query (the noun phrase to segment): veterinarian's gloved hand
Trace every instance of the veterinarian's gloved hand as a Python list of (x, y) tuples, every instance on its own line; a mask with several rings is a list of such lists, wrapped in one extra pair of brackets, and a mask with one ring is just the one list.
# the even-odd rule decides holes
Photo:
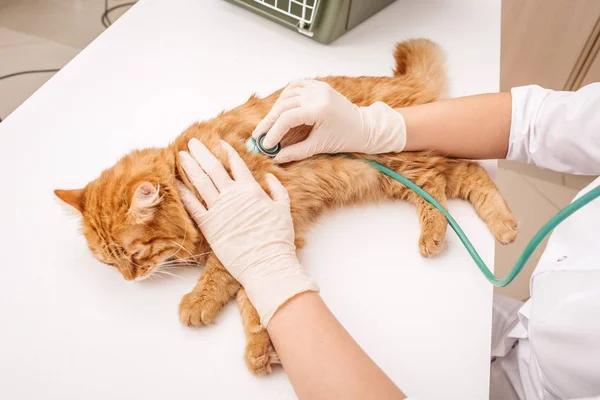
[(382, 102), (377, 102), (367, 107), (358, 107), (326, 83), (313, 80), (305, 80), (292, 83), (285, 88), (269, 113), (257, 126), (252, 135), (256, 140), (261, 134), (267, 133), (263, 143), (264, 147), (271, 148), (281, 141), (290, 129), (302, 125), (314, 126), (307, 140), (282, 148), (273, 161), (282, 163), (303, 159), (321, 153), (359, 152), (373, 154), (402, 151), (406, 143), (406, 127), (402, 115)]
[(183, 185), (179, 185), (180, 196), (188, 212), (196, 222), (215, 253), (225, 267), (245, 288), (250, 300), (260, 315), (262, 324), (266, 326), (277, 309), (293, 296), (308, 291), (319, 291), (316, 283), (310, 279), (297, 259), (294, 242), (295, 238), (288, 194), (285, 188), (274, 175), (268, 174), (266, 178), (271, 197), (263, 190), (236, 151), (228, 143), (222, 142), (222, 147), (227, 153), (233, 178), (228, 173), (218, 159), (197, 139), (193, 139), (187, 144), (191, 154), (180, 152), (180, 162), (188, 177), (206, 204), (206, 209), (193, 192)]

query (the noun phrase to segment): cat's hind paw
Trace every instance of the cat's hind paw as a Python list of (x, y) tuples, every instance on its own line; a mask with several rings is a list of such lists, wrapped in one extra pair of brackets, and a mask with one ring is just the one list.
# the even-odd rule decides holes
[(263, 327), (260, 331), (251, 334), (247, 339), (245, 354), (245, 359), (247, 367), (251, 373), (257, 376), (263, 376), (271, 373), (273, 364), (280, 364), (279, 358), (272, 345), (268, 333)]
[(503, 219), (499, 219), (489, 226), (492, 233), (498, 242), (504, 245), (510, 244), (516, 239), (517, 233), (517, 221), (513, 218)]

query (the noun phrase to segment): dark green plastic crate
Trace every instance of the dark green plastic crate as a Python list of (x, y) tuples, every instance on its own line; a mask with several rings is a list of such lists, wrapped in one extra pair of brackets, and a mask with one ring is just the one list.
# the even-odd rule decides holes
[(226, 0), (260, 15), (309, 37), (321, 43), (326, 44), (330, 43), (393, 2), (395, 0)]

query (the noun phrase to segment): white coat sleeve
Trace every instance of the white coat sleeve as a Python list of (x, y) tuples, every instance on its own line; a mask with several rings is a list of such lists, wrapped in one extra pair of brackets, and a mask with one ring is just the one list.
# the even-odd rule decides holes
[(515, 88), (511, 89), (512, 99), (512, 118), (507, 159), (527, 163), (532, 163), (540, 167), (557, 171), (585, 175), (600, 175), (600, 83), (592, 83), (575, 92), (553, 91), (535, 85)]

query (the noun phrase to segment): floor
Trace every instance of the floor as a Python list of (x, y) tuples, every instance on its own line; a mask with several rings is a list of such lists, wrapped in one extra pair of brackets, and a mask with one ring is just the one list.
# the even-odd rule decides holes
[[(24, 70), (51, 69), (58, 69), (62, 67), (99, 35), (105, 29), (100, 20), (106, 6), (104, 0), (0, 0), (0, 76)], [(52, 73), (43, 73), (19, 76), (0, 81), (0, 118), (4, 119), (51, 77)], [(109, 14), (112, 21), (116, 20), (127, 8), (121, 8)], [(130, 0), (109, 0), (109, 7), (125, 3)]]
[[(101, 19), (104, 8), (104, 0), (0, 0), (0, 76), (17, 71), (36, 69), (60, 68), (70, 61), (74, 56), (104, 30)], [(499, 170), (498, 184), (506, 199), (520, 223), (520, 233), (516, 243), (506, 247), (498, 246), (496, 257), (496, 275), (503, 275), (509, 270), (529, 240), (542, 225), (561, 208), (565, 206), (590, 179), (570, 176), (504, 162)], [(0, 81), (0, 118), (5, 118), (50, 78), (50, 73), (21, 76)], [(540, 247), (529, 262), (525, 272), (510, 286), (498, 291), (515, 298), (523, 299), (529, 296), (529, 276), (542, 251)], [(109, 7), (127, 2), (129, 0), (110, 0)], [(111, 19), (115, 20), (126, 8), (111, 13)]]
[[(547, 221), (570, 202), (581, 189), (589, 184), (593, 178), (568, 175), (540, 169), (529, 165), (522, 165), (501, 160), (497, 180), (497, 184), (518, 221), (519, 225), (518, 236), (515, 242), (508, 246), (496, 245), (495, 276), (503, 276), (507, 274), (530, 240)], [(529, 297), (529, 278), (546, 245), (546, 240), (533, 254), (522, 273), (508, 287), (495, 290), (499, 293), (518, 299), (524, 299)]]

